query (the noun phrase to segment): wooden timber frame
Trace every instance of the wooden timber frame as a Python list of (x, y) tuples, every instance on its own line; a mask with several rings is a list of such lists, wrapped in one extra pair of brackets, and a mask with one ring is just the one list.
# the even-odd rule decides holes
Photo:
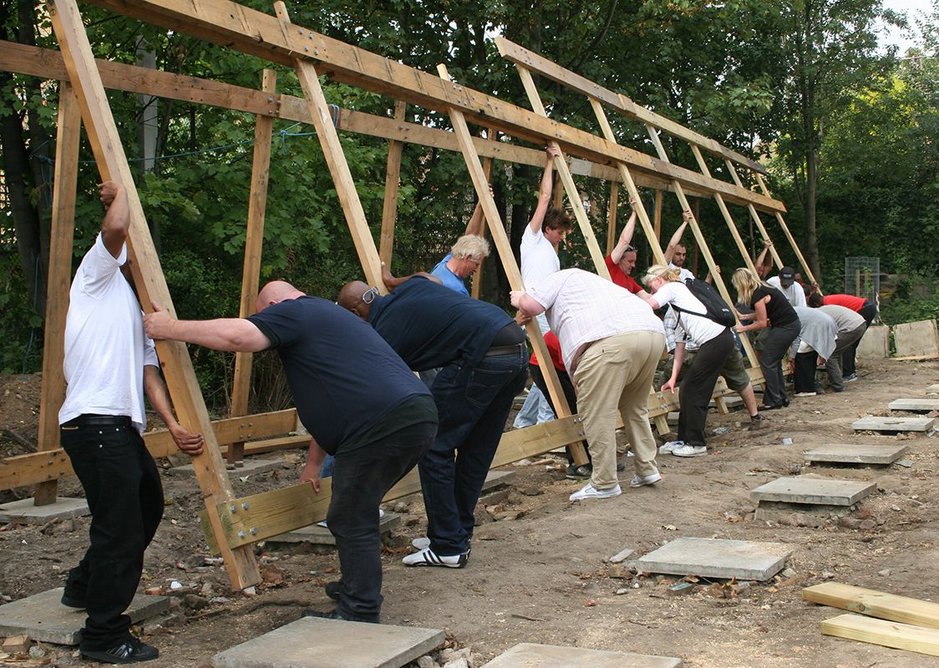
[[(263, 135), (262, 119), (287, 118), (313, 124), (323, 148), (367, 281), (381, 288), (379, 256), (338, 141), (337, 127), (394, 140), (462, 151), (503, 266), (514, 290), (522, 287), (518, 268), (509, 249), (506, 232), (489, 192), (480, 156), (532, 165), (543, 165), (543, 151), (493, 140), (496, 132), (538, 145), (555, 140), (573, 161), (558, 168), (569, 194), (573, 174), (625, 183), (631, 195), (638, 186), (702, 197), (720, 195), (725, 201), (782, 218), (785, 206), (771, 197), (760, 177), (760, 166), (721, 146), (718, 151), (724, 158), (756, 171), (761, 192), (752, 192), (740, 183), (727, 183), (634, 150), (450, 82), (443, 69), (434, 76), (291, 24), (282, 3), (276, 3), (273, 17), (226, 0), (90, 0), (93, 4), (297, 69), (306, 99), (277, 95), (266, 74), (263, 91), (248, 91), (218, 83), (94, 60), (75, 0), (48, 0), (61, 55), (27, 47), (0, 50), (0, 65), (6, 70), (69, 81), (78, 108), (103, 178), (125, 182), (131, 204), (130, 263), (144, 309), (156, 300), (175, 314), (104, 92), (105, 81), (111, 87), (249, 111), (259, 116), (257, 136)], [(208, 527), (224, 559), (233, 588), (244, 588), (260, 581), (251, 545), (266, 538), (323, 518), (329, 498), (327, 488), (318, 496), (305, 484), (242, 499), (234, 498), (219, 446), (295, 430), (297, 422), (294, 410), (210, 422), (185, 345), (160, 341), (158, 348), (173, 401), (182, 424), (205, 434), (208, 447), (193, 463), (205, 501)], [(555, 422), (505, 434), (494, 462), (495, 467), (583, 439), (578, 416), (563, 415), (564, 400), (553, 377), (548, 383), (563, 414)], [(335, 118), (323, 97), (318, 74), (392, 97), (401, 110), (393, 120), (341, 109)], [(69, 472), (67, 458), (51, 444), (57, 435), (50, 427), (38, 453), (0, 463), (0, 484), (6, 478), (18, 485), (53, 481)], [(257, 233), (262, 229), (266, 176), (265, 160), (256, 147), (249, 218)], [(454, 133), (404, 123), (404, 104), (412, 104), (450, 115)], [(606, 273), (598, 247), (575, 190), (570, 199), (599, 272)], [(160, 457), (176, 450), (165, 431), (147, 435), (148, 448)], [(74, 162), (78, 123), (73, 124), (73, 139), (60, 140), (59, 160)], [(654, 394), (650, 399), (650, 415), (661, 419), (674, 404)], [(388, 498), (418, 491), (414, 474), (397, 485)], [(250, 278), (247, 246), (242, 306), (257, 286)], [(393, 233), (393, 213), (387, 198), (381, 238)], [(535, 349), (547, 359), (538, 326), (528, 329)], [(468, 122), (489, 129), (486, 140), (470, 135)], [(390, 152), (388, 184), (395, 163)], [(306, 438), (289, 435), (285, 440), (296, 443)], [(67, 174), (56, 186), (69, 187)], [(720, 146), (708, 139), (707, 150)], [(68, 221), (67, 201), (61, 210)]]

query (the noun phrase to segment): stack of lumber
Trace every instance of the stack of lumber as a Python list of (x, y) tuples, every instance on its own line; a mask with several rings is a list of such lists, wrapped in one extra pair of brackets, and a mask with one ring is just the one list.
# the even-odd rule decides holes
[(939, 657), (939, 604), (834, 582), (828, 582), (803, 589), (802, 594), (805, 600), (862, 614), (844, 614), (821, 622), (821, 629), (823, 634), (927, 654)]

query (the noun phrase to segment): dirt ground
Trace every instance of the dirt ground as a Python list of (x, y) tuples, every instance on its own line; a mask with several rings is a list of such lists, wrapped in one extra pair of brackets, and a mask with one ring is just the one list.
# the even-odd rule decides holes
[[(712, 437), (709, 456), (685, 460), (663, 454), (658, 459), (664, 480), (654, 488), (628, 489), (616, 499), (570, 504), (566, 498), (579, 484), (565, 479), (559, 455), (511, 467), (517, 473), (507, 500), (480, 512), (471, 559), (466, 569), (408, 569), (399, 562), (411, 539), (423, 534), (423, 506), (418, 496), (387, 505), (403, 517), (385, 548), (383, 623), (447, 629), (450, 647), (468, 647), (476, 667), (522, 641), (682, 657), (687, 667), (911, 667), (939, 665), (934, 657), (821, 635), (818, 623), (841, 612), (801, 600), (802, 587), (830, 580), (927, 600), (937, 599), (939, 437), (852, 433), (851, 421), (866, 414), (884, 415), (891, 399), (923, 396), (926, 387), (939, 382), (939, 362), (863, 362), (860, 379), (843, 393), (796, 399), (789, 408), (768, 413), (769, 428), (747, 432), (745, 412), (711, 413), (708, 429), (724, 432)], [(296, 619), (303, 607), (331, 609), (321, 586), (337, 577), (338, 559), (329, 548), (258, 549), (266, 582), (252, 596), (230, 592), (223, 568), (212, 560), (196, 518), (201, 502), (195, 480), (167, 474), (164, 479), (167, 502), (163, 524), (148, 552), (142, 589), (158, 588), (173, 597), (173, 615), (146, 624), (140, 633), (162, 651), (153, 668), (208, 666), (213, 654)], [(794, 549), (785, 573), (766, 583), (697, 582), (688, 594), (670, 593), (676, 578), (634, 573), (629, 564), (611, 565), (607, 558), (629, 547), (638, 557), (679, 536), (782, 542)], [(39, 526), (0, 526), (0, 594), (7, 601), (62, 585), (64, 572), (78, 560), (87, 542), (88, 518)], [(781, 515), (776, 521), (754, 520), (750, 490), (780, 476), (802, 473), (877, 482), (877, 492), (844, 517), (806, 512)], [(38, 376), (0, 377), (0, 429), (4, 429), (0, 455), (26, 451), (16, 440), (34, 440), (38, 418)], [(864, 468), (804, 466), (802, 451), (823, 443), (897, 443), (911, 446), (905, 465)], [(232, 479), (237, 494), (248, 494), (296, 481), (302, 451), (279, 454), (284, 466), (271, 473)], [(44, 644), (31, 660), (0, 659), (0, 665), (82, 666), (73, 649)], [(73, 478), (60, 484), (63, 495), (81, 494)]]

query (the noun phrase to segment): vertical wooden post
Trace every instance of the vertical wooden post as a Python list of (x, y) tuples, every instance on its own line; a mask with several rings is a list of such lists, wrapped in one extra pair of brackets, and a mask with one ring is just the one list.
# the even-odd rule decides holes
[[(595, 265), (598, 275), (610, 279), (609, 271), (606, 265), (604, 256), (600, 250), (585, 210), (578, 190), (563, 155), (554, 159), (555, 168), (562, 182), (576, 219), (587, 244), (588, 250)], [(547, 118), (547, 113), (543, 105), (531, 75), (529, 71), (520, 65), (516, 65), (534, 113)]]
[[(262, 251), (269, 178), (273, 117), (258, 115), (256, 121), (251, 185), (249, 198), (241, 297), (239, 316), (246, 317), (255, 313)], [(234, 417), (247, 415), (251, 381), (253, 353), (236, 352), (230, 415)], [(228, 467), (241, 465), (244, 454), (244, 442), (237, 442), (230, 445), (227, 451)], [(262, 91), (272, 95), (276, 94), (276, 74), (273, 70), (265, 69), (262, 76)]]
[[(79, 152), (81, 127), (81, 112), (72, 86), (64, 81), (60, 83), (53, 199), (46, 309), (38, 445), (39, 452), (59, 448), (58, 412), (64, 400), (65, 386), (63, 369), (64, 351), (64, 332), (69, 301)], [(57, 479), (35, 485), (34, 504), (40, 506), (54, 503), (57, 495)]]
[[(483, 208), (484, 216), (512, 290), (524, 289), (520, 271), (515, 261), (502, 220), (489, 189), (487, 180), (463, 113), (455, 108), (450, 108), (449, 113), (454, 132), (458, 140), (473, 183)], [(536, 319), (532, 319), (526, 327), (528, 335), (539, 361), (558, 419), (572, 415)], [(570, 446), (573, 458), (578, 465), (587, 464), (586, 452), (581, 442)], [(441, 78), (449, 83), (450, 79), (445, 66), (441, 64), (436, 67)]]
[(617, 216), (619, 187), (619, 183), (615, 181), (610, 181), (610, 196), (608, 208), (608, 225), (606, 254), (609, 255), (616, 244), (617, 234)]
[[(403, 148), (403, 142), (396, 140), (389, 141), (383, 202), (379, 255), (381, 260), (390, 270), (392, 260), (397, 211), (397, 197), (399, 188), (401, 163)], [(406, 103), (398, 100), (395, 105), (395, 119), (400, 122), (405, 121)]]

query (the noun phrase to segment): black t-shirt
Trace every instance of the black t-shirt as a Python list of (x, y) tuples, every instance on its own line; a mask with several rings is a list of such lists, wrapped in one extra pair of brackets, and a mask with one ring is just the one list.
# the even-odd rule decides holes
[(750, 304), (751, 308), (757, 302), (768, 295), (772, 297), (766, 305), (767, 316), (770, 321), (771, 326), (778, 327), (786, 325), (794, 322), (798, 322), (798, 315), (784, 294), (774, 287), (770, 286), (761, 285), (753, 293)]
[[(269, 339), (280, 355), (301, 421), (323, 449), (330, 454), (364, 445), (385, 432), (382, 425), (393, 422), (396, 430), (408, 425), (394, 419), (394, 411), (399, 408), (425, 407), (432, 402), (429, 391), (374, 329), (350, 312), (324, 299), (305, 296), (275, 304), (248, 318)], [(436, 420), (432, 410), (406, 410), (413, 424)], [(412, 401), (423, 396), (423, 401)]]
[[(421, 277), (415, 277), (398, 286), (390, 295), (377, 297), (371, 305), (369, 313), (369, 322), (412, 369), (419, 371), (446, 366), (458, 359), (472, 365), (479, 361), (493, 344), (500, 331), (515, 322), (504, 311), (495, 305), (468, 297)], [(525, 339), (517, 326), (519, 342)]]

